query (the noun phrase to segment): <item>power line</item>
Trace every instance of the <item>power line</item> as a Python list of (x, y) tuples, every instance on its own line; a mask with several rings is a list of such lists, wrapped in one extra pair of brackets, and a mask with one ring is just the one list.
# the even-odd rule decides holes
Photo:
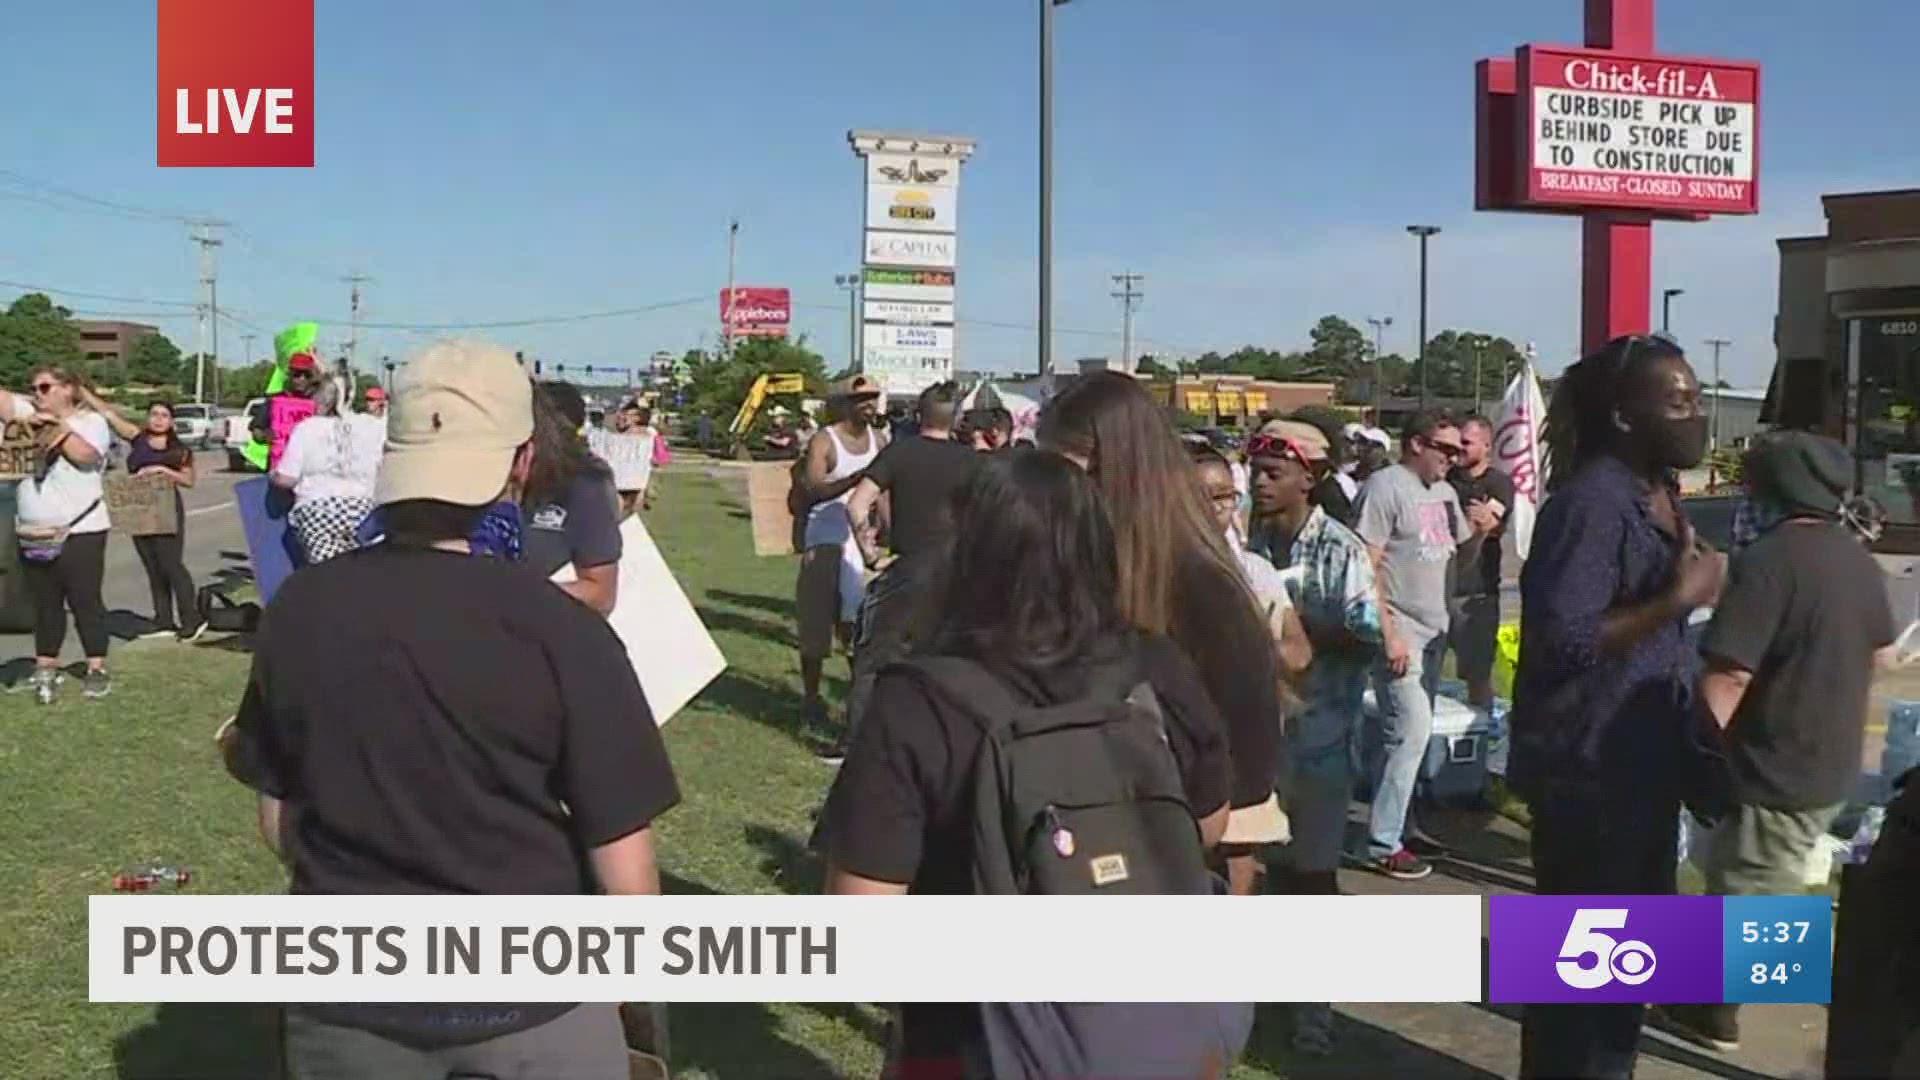
[(0, 280), (0, 286), (10, 287), (26, 292), (33, 292), (86, 299), (160, 306), (174, 306), (192, 308), (199, 306), (196, 301), (183, 301), (121, 296), (62, 289), (14, 281)]
[(88, 195), (39, 180), (13, 170), (0, 168), (0, 176), (17, 187), (26, 187), (122, 214), (151, 220), (193, 224), (198, 219), (189, 215), (141, 207)]

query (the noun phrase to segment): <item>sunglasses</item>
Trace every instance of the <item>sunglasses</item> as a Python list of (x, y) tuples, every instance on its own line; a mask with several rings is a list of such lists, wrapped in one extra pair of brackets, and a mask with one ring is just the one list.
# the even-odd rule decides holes
[(1433, 441), (1429, 441), (1425, 444), (1430, 448), (1437, 451), (1450, 460), (1458, 459), (1464, 455), (1465, 449), (1462, 444)]
[(1245, 452), (1249, 459), (1263, 456), (1286, 458), (1293, 460), (1305, 467), (1311, 467), (1311, 460), (1303, 448), (1295, 441), (1289, 438), (1264, 435), (1256, 435), (1247, 441)]
[(36, 393), (41, 394), (49, 393), (57, 387), (57, 383), (50, 381), (35, 383), (32, 388)]

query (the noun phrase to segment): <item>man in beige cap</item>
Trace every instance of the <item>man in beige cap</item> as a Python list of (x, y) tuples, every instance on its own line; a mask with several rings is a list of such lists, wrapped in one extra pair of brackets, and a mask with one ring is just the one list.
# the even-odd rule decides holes
[[(803, 553), (796, 588), (799, 655), (807, 723), (822, 734), (828, 713), (821, 691), (824, 663), (835, 643), (850, 644), (852, 627), (864, 598), (867, 571), (848, 506), (851, 493), (887, 442), (877, 423), (886, 397), (878, 384), (865, 376), (857, 375), (832, 385), (826, 402), (830, 421), (812, 436), (794, 474), (794, 495), (789, 504), (804, 521), (801, 549)], [(829, 760), (838, 760), (844, 751), (844, 736), (822, 752)]]
[[(519, 565), (520, 523), (513, 500), (532, 460), (533, 385), (511, 350), (471, 341), (432, 345), (404, 368), (391, 405), (373, 544), (293, 574), (263, 614), (251, 674), (227, 747), (230, 770), (257, 791), (261, 835), (288, 867), (295, 894), (658, 894), (650, 823), (679, 800), (673, 771), (624, 648), (601, 616)], [(287, 1007), (287, 1074), (296, 1080), (459, 1075), (626, 1076), (627, 1061), (620, 1017), (612, 1004), (318, 1004)]]

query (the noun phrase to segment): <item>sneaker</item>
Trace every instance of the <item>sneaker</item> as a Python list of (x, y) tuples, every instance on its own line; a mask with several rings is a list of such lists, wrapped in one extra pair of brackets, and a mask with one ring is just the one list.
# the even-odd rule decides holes
[(1335, 1038), (1331, 1005), (1322, 1003), (1298, 1004), (1293, 1007), (1293, 1023), (1292, 1046), (1295, 1052), (1307, 1057), (1322, 1058), (1330, 1055), (1334, 1051)]
[(1391, 855), (1371, 860), (1368, 864), (1369, 868), (1380, 874), (1402, 881), (1417, 881), (1432, 874), (1432, 865), (1404, 847)]
[(208, 632), (208, 625), (203, 621), (190, 630), (182, 630), (177, 636), (177, 640), (183, 644), (190, 644), (198, 641)]
[(1655, 1006), (1650, 1010), (1656, 1027), (1694, 1045), (1721, 1053), (1733, 1053), (1739, 1049), (1740, 1041), (1737, 1006), (1668, 1004)]
[(112, 690), (112, 680), (106, 671), (99, 669), (89, 669), (83, 678), (83, 695), (89, 699), (99, 699), (108, 696)]
[(64, 681), (64, 674), (55, 668), (41, 668), (36, 670), (25, 684), (33, 689), (37, 703), (41, 705), (51, 705), (55, 700), (57, 689)]
[(138, 635), (140, 640), (156, 640), (175, 636), (178, 632), (175, 627), (168, 625), (156, 625), (151, 629)]
[(816, 752), (818, 759), (826, 763), (839, 766), (847, 756), (850, 739), (844, 735), (834, 739), (832, 743)]

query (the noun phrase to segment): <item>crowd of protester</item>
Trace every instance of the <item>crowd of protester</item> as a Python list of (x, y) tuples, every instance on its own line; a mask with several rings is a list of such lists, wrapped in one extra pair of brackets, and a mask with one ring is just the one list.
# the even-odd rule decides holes
[[(827, 756), (839, 764), (812, 837), (832, 894), (1123, 893), (1336, 895), (1343, 866), (1411, 883), (1449, 849), (1420, 827), (1417, 799), (1441, 669), (1450, 650), (1470, 705), (1489, 710), (1512, 486), (1491, 464), (1489, 422), (1422, 411), (1398, 432), (1265, 419), (1236, 455), (1185, 444), (1140, 382), (1108, 371), (1081, 377), (1045, 404), (1032, 440), (1016, 441), (1004, 409), (963, 410), (960, 387), (942, 383), (919, 395), (912, 425), (886, 423), (882, 388), (861, 375), (836, 384), (791, 470), (803, 724), (838, 734)], [(619, 600), (620, 522), (645, 503), (661, 440), (641, 407), (617, 409), (612, 433), (591, 428), (577, 389), (533, 382), (508, 349), (459, 341), (432, 346), (410, 364), (372, 430), (309, 376), (289, 386), (317, 402), (274, 442), (273, 478), (358, 521), (341, 549), (309, 560), (266, 609), (244, 698), (220, 740), (231, 772), (256, 792), (260, 832), (302, 893), (658, 893), (653, 825), (681, 796), (655, 722), (606, 614)], [(1622, 338), (1571, 366), (1556, 386), (1545, 432), (1551, 485), (1520, 578), (1521, 659), (1513, 687), (1510, 783), (1530, 807), (1533, 868), (1540, 893), (1674, 893), (1680, 808), (1713, 828), (1708, 888), (1726, 894), (1786, 892), (1858, 775), (1869, 680), (1896, 638), (1883, 584), (1866, 548), (1874, 519), (1852, 495), (1852, 459), (1833, 441), (1799, 431), (1762, 438), (1746, 460), (1748, 542), (1732, 567), (1692, 530), (1675, 479), (1706, 452), (1699, 383), (1680, 349), (1664, 338)], [(889, 1078), (1117, 1075), (1224, 1076), (1251, 1031), (1252, 1006), (915, 1003), (891, 1010)], [(626, 1075), (622, 1013), (610, 1005), (307, 1005), (288, 1008), (289, 1072), (302, 1079), (378, 1075)], [(99, 645), (97, 493), (108, 428), (63, 372), (36, 373), (34, 401), (0, 395), (0, 412), (59, 425), (42, 485), (20, 503), (22, 526), (64, 523), (55, 557), (32, 565), (50, 658), (71, 605), (91, 659)], [(1631, 1077), (1646, 1010), (1613, 1004), (1527, 1006), (1522, 1024), (1522, 1076)], [(1738, 1046), (1737, 1016), (1728, 1008), (1668, 1006), (1657, 1021), (1719, 1051)], [(1329, 1004), (1290, 1007), (1294, 1048), (1323, 1056), (1337, 1045)], [(186, 484), (159, 408), (133, 436), (146, 462)], [(836, 645), (851, 655), (846, 721), (835, 725), (821, 684)], [(1127, 859), (1104, 862), (1075, 837), (1094, 836)], [(169, 584), (178, 549), (149, 563)], [(1348, 828), (1356, 788), (1366, 793), (1366, 817)]]

